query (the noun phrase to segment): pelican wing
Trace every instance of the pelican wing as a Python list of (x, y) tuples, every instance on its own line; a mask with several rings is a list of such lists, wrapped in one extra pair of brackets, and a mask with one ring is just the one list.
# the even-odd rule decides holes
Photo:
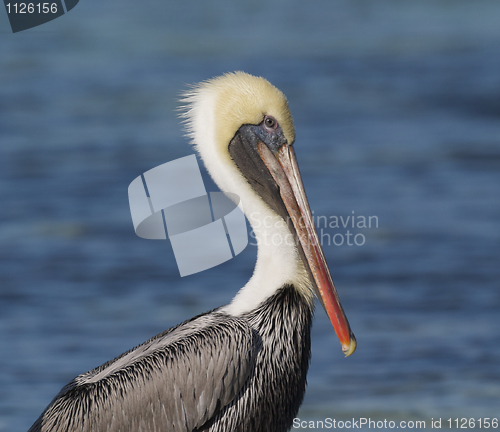
[(103, 365), (77, 377), (64, 387), (29, 431), (41, 431), (105, 431), (109, 432), (118, 431), (191, 431), (204, 425), (236, 397), (244, 385), (253, 367), (258, 347), (258, 341), (252, 330), (244, 320), (217, 312), (213, 312), (197, 317), (159, 335)]

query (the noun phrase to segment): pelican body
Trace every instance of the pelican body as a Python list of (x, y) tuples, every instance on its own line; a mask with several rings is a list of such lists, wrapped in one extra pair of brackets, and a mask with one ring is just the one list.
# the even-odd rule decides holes
[(190, 136), (208, 171), (222, 191), (233, 193), (240, 197), (243, 209), (256, 235), (258, 246), (257, 262), (253, 276), (229, 304), (193, 318), (156, 336), (144, 343), (95, 369), (78, 376), (63, 388), (33, 425), (29, 431), (136, 432), (205, 431), (278, 432), (290, 430), (304, 396), (310, 356), (310, 333), (314, 308), (314, 293), (318, 296), (333, 325), (346, 356), (355, 351), (356, 343), (341, 305), (316, 234), (292, 145), (295, 139), (293, 122), (285, 96), (263, 78), (237, 72), (209, 80), (193, 88), (185, 97), (186, 109), (184, 114)]

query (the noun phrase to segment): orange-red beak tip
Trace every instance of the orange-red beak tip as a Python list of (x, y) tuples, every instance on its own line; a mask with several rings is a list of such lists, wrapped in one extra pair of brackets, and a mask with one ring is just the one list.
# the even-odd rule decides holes
[(342, 350), (346, 357), (347, 357), (354, 353), (355, 349), (356, 351), (357, 344), (356, 340), (353, 334), (351, 332), (350, 337), (350, 341), (348, 346), (347, 344), (342, 346)]

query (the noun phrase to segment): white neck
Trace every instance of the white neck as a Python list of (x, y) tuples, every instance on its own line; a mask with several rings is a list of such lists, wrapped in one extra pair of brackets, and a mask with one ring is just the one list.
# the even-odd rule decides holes
[(312, 298), (312, 293), (309, 287), (309, 278), (301, 260), (292, 235), (283, 219), (267, 207), (257, 195), (253, 193), (252, 199), (242, 197), (243, 209), (252, 227), (258, 247), (257, 261), (253, 275), (247, 284), (239, 291), (230, 304), (222, 309), (227, 313), (237, 316), (255, 309), (264, 301), (282, 287), (287, 284), (293, 285), (305, 292)]

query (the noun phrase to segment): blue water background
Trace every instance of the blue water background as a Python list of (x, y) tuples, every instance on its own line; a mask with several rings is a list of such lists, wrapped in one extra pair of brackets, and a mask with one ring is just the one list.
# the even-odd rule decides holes
[[(228, 71), (241, 70), (264, 76), (287, 94), (297, 129), (296, 152), (314, 216), (374, 217), (371, 228), (321, 227), (326, 255), (344, 307), (358, 341), (358, 351), (346, 360), (323, 309), (317, 307), (307, 393), (299, 417), (307, 420), (365, 418), (396, 420), (425, 420), (455, 417), (500, 417), (500, 3), (496, 0), (368, 1), (312, 0), (144, 2), (83, 0), (69, 14), (43, 26), (12, 35), (4, 13), (0, 19), (0, 431), (26, 431), (60, 388), (75, 376), (97, 366), (184, 319), (226, 303), (251, 276), (257, 249), (251, 245), (234, 260), (200, 274), (180, 279), (169, 242), (141, 240), (134, 233), (128, 206), (127, 187), (134, 178), (156, 165), (194, 153), (183, 134), (176, 111), (180, 92), (189, 85)], [(327, 245), (336, 233), (347, 237), (347, 231), (365, 236), (363, 246)], [(207, 190), (216, 189), (206, 177)]]

